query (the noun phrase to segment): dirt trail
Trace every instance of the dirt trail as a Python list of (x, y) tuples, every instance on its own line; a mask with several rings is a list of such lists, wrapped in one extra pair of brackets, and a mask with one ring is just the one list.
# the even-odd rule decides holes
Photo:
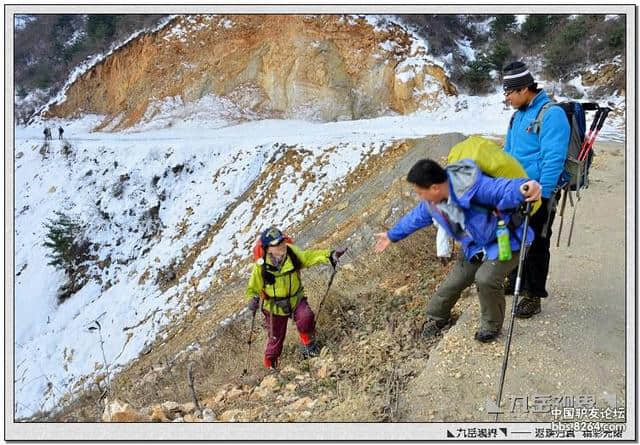
[[(566, 243), (572, 209), (568, 204), (560, 247), (555, 247), (559, 217), (554, 224), (552, 257), (548, 287), (551, 296), (542, 302), (542, 313), (528, 320), (516, 320), (503, 396), (504, 421), (552, 421), (547, 396), (562, 397), (594, 396), (597, 407), (605, 408), (613, 405), (612, 395), (620, 407), (625, 405), (625, 169), (624, 145), (617, 143), (598, 143), (591, 184), (578, 206), (572, 244), (568, 249)], [(504, 334), (497, 343), (486, 345), (474, 341), (473, 336), (478, 324), (478, 301), (473, 297), (470, 306), (432, 352), (421, 374), (410, 384), (403, 401), (403, 421), (486, 421), (494, 419), (487, 414), (486, 400), (495, 400), (504, 347)], [(511, 297), (507, 297), (507, 315), (511, 310)], [(527, 397), (528, 408), (523, 403), (520, 397)], [(506, 319), (503, 331), (509, 329)]]

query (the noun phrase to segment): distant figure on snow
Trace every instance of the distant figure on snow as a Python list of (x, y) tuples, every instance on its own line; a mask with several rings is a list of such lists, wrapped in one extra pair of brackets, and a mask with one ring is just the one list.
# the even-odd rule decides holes
[(58, 129), (59, 135), (59, 139), (62, 140), (63, 138), (64, 129), (63, 129), (60, 125)]

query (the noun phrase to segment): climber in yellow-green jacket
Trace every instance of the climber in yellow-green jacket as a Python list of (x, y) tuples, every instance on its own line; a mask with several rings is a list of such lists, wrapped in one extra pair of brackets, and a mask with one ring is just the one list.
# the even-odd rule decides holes
[(331, 264), (335, 267), (339, 258), (345, 253), (345, 248), (333, 250), (326, 249), (305, 251), (292, 244), (291, 240), (278, 229), (272, 227), (262, 233), (259, 242), (254, 249), (255, 262), (246, 292), (249, 308), (255, 316), (262, 300), (262, 308), (268, 333), (268, 339), (264, 356), (264, 367), (275, 369), (283, 347), (289, 317), (295, 321), (302, 344), (302, 352), (304, 357), (317, 356), (319, 351), (315, 339), (315, 316), (309, 305), (305, 296), (300, 274), (301, 269), (320, 264)]

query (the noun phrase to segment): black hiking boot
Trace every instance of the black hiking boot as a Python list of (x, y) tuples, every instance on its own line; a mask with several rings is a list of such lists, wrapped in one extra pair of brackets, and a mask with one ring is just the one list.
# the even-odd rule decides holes
[(516, 312), (515, 316), (519, 318), (529, 318), (536, 314), (541, 313), (541, 303), (539, 297), (531, 296), (525, 296), (518, 304), (516, 308)]
[(446, 326), (448, 322), (446, 321), (437, 320), (433, 319), (429, 319), (425, 324), (422, 331), (422, 337), (425, 339), (429, 339), (434, 337), (440, 333), (442, 329)]
[(514, 295), (515, 290), (514, 285), (512, 285), (507, 279), (504, 284), (504, 295), (506, 296), (510, 296)]
[(488, 331), (480, 330), (475, 333), (474, 338), (478, 341), (485, 343), (492, 341), (498, 337), (500, 333), (500, 331)]
[(316, 357), (319, 355), (320, 351), (316, 343), (312, 342), (307, 345), (303, 345), (301, 348), (301, 352), (304, 359), (310, 358), (312, 357)]

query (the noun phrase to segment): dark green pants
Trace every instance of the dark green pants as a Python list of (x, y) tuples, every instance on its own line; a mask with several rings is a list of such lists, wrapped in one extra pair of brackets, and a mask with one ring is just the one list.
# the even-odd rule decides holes
[(427, 315), (431, 318), (444, 321), (449, 319), (451, 310), (459, 298), (462, 291), (471, 285), (475, 281), (478, 291), (481, 315), (480, 329), (487, 331), (497, 331), (501, 330), (504, 318), (505, 306), (503, 283), (506, 275), (518, 266), (518, 252), (513, 252), (513, 257), (509, 262), (492, 261), (488, 260), (478, 264), (473, 264), (466, 260), (461, 252), (453, 268), (428, 302)]

